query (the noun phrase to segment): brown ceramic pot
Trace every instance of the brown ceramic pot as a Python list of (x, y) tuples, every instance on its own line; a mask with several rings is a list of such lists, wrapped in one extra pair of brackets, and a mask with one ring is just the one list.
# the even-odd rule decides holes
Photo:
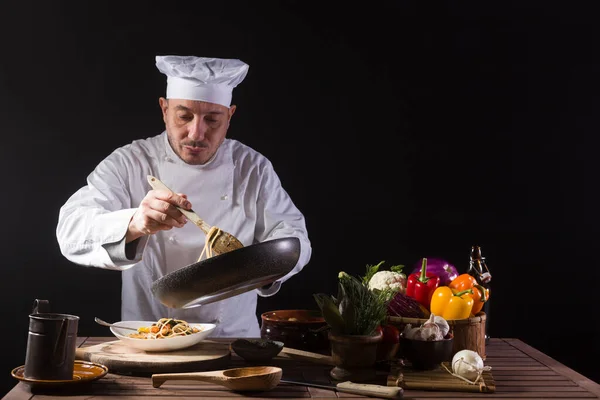
[(329, 353), (329, 342), (327, 336), (327, 330), (324, 329), (327, 325), (320, 311), (306, 310), (277, 310), (263, 313), (261, 316), (262, 321), (261, 326), (261, 338), (282, 342), (288, 347), (308, 351), (320, 353)]
[(381, 331), (377, 331), (372, 335), (336, 335), (330, 332), (328, 336), (331, 347), (331, 354), (336, 367), (331, 370), (330, 374), (333, 379), (340, 380), (345, 380), (364, 381), (373, 378), (375, 374), (374, 366), (377, 360), (377, 348), (383, 337)]

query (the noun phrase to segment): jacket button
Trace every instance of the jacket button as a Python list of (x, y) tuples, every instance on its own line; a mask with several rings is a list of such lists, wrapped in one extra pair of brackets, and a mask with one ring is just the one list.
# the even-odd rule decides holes
[(226, 200), (228, 199), (228, 195), (226, 194), (225, 194), (221, 196), (221, 200)]
[(175, 243), (176, 241), (175, 237), (174, 236), (170, 236), (168, 240), (169, 240), (170, 243)]
[(165, 156), (164, 160), (167, 162), (170, 162), (168, 163), (172, 162), (172, 159), (170, 157), (166, 156)]

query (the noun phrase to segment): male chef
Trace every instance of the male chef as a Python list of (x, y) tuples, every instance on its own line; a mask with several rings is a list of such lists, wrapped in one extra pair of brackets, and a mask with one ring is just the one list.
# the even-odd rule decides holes
[[(257, 296), (272, 296), (280, 290), (281, 284), (299, 272), (310, 261), (311, 249), (304, 217), (284, 188), (270, 161), (262, 154), (237, 140), (227, 138), (227, 132), (237, 107), (232, 104), (233, 89), (246, 78), (249, 66), (241, 60), (169, 55), (156, 57), (156, 68), (167, 77), (166, 96), (158, 99), (166, 129), (158, 135), (137, 140), (116, 149), (98, 164), (87, 177), (87, 183), (73, 194), (60, 209), (57, 230), (57, 237), (61, 252), (69, 260), (76, 264), (120, 271), (122, 276), (122, 320), (138, 320), (155, 321), (164, 317), (181, 319), (191, 323), (197, 322), (218, 324), (212, 336), (225, 337), (259, 337), (260, 333), (256, 314)], [(246, 246), (282, 237), (297, 237), (301, 244), (300, 257), (292, 271), (270, 285), (216, 302), (189, 309), (175, 309), (164, 306), (150, 293), (153, 282), (171, 272), (197, 262), (205, 242), (205, 234), (192, 223), (188, 223), (176, 206), (194, 210), (209, 224), (232, 234)], [(147, 181), (147, 175), (155, 176), (175, 192), (152, 190)], [(245, 132), (249, 136), (261, 132)]]

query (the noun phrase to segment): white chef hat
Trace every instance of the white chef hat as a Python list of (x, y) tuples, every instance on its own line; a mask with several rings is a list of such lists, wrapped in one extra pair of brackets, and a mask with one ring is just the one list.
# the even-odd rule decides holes
[(174, 98), (203, 101), (220, 104), (230, 108), (233, 90), (245, 77), (250, 66), (237, 59), (227, 59), (186, 56), (169, 56), (156, 56), (156, 66), (163, 74), (167, 75), (167, 99)]

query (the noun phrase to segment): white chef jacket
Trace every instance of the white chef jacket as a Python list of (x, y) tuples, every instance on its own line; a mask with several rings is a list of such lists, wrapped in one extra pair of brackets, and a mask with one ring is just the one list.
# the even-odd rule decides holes
[[(303, 215), (296, 207), (283, 187), (269, 160), (258, 152), (236, 140), (225, 139), (213, 159), (204, 165), (190, 165), (181, 160), (169, 145), (166, 131), (159, 135), (136, 141), (117, 149), (102, 161), (87, 178), (87, 184), (72, 195), (60, 209), (57, 230), (57, 237), (61, 252), (70, 261), (82, 265), (122, 271), (122, 320), (142, 320), (153, 321), (165, 317), (182, 319), (189, 322), (212, 323), (218, 324), (212, 336), (227, 337), (259, 337), (260, 331), (256, 315), (257, 295), (269, 296), (278, 292), (282, 283), (297, 273), (308, 263), (312, 252)], [(153, 282), (170, 272), (197, 262), (205, 242), (205, 234), (190, 221), (182, 228), (174, 228), (141, 238), (127, 245), (129, 258), (125, 256), (125, 236), (131, 218), (137, 207), (150, 189), (147, 179), (148, 174), (155, 176), (173, 191), (186, 194), (194, 209), (209, 225), (216, 226), (238, 238), (245, 246), (282, 237), (298, 237), (301, 244), (300, 258), (292, 271), (269, 287), (254, 290), (220, 301), (188, 309), (172, 309), (161, 304), (150, 292)]]

